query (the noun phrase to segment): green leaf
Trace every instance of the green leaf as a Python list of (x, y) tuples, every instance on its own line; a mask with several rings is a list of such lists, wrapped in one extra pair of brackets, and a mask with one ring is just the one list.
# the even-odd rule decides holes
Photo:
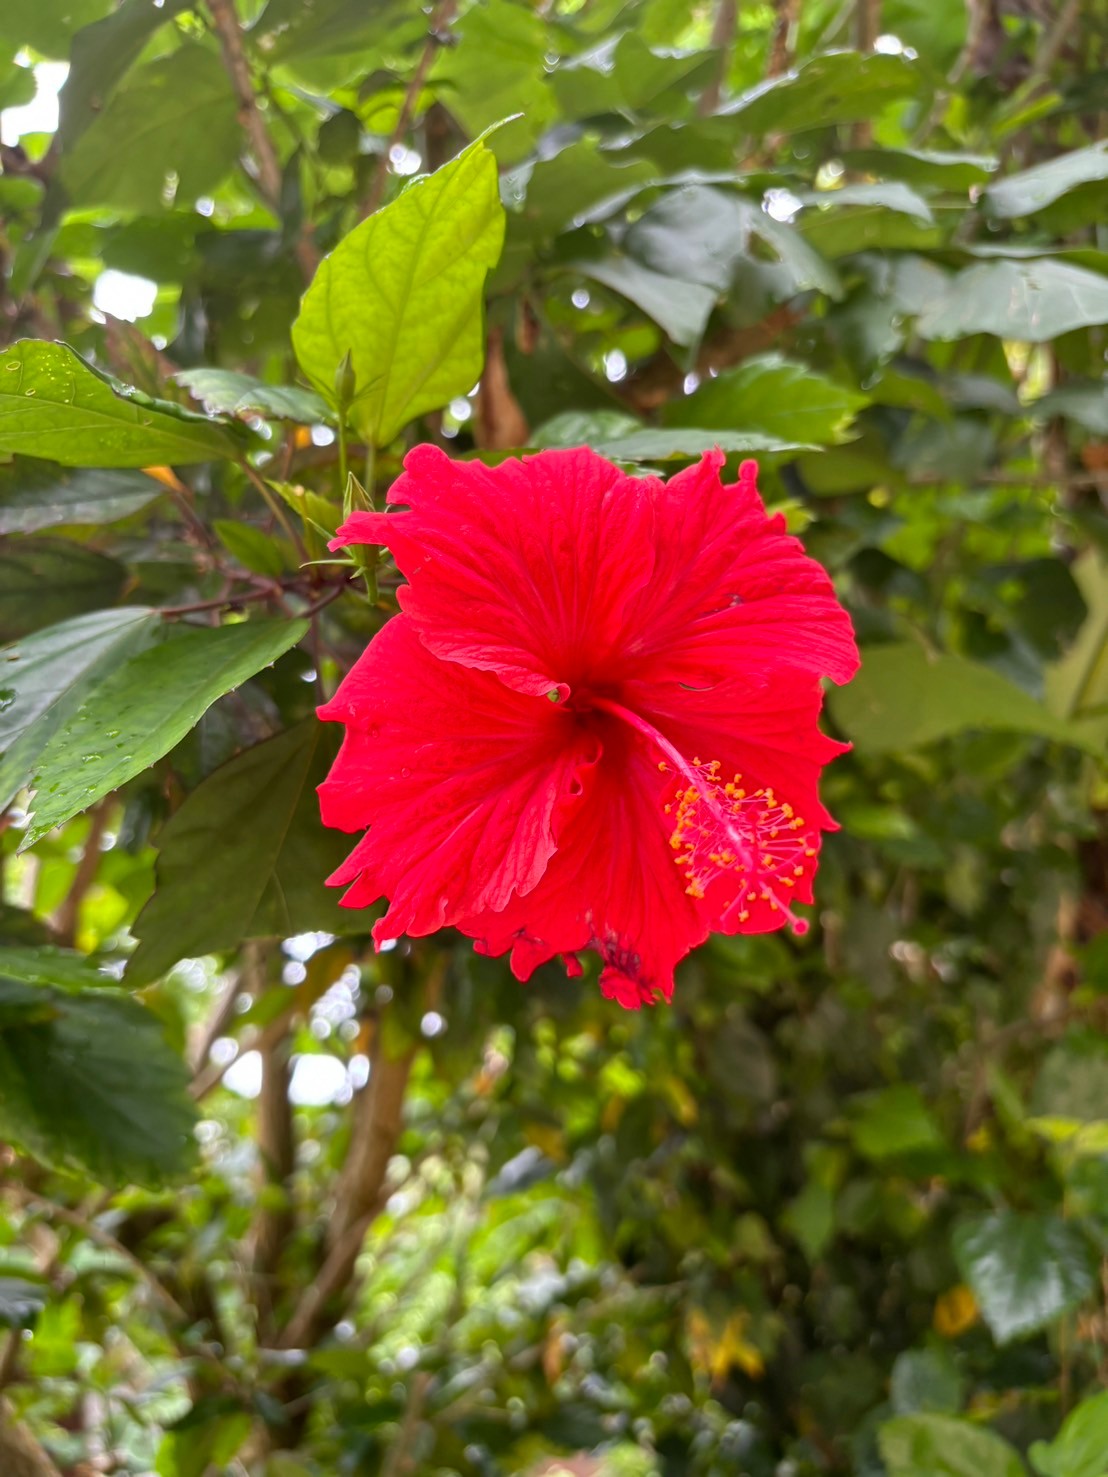
[[(180, 959), (231, 950), (243, 939), (322, 930), (339, 933), (357, 925), (358, 915), (339, 908), (339, 893), (323, 882), (350, 850), (350, 838), (322, 828), (315, 789), (324, 777), (335, 750), (320, 723), (309, 720), (237, 756), (212, 774), (187, 798), (160, 835), (156, 891), (133, 927), (140, 942), (127, 967), (127, 984), (143, 984), (162, 975)], [(228, 834), (240, 838), (232, 848), (225, 844)]]
[(0, 534), (29, 533), (59, 525), (106, 524), (128, 516), (146, 506), (164, 490), (157, 481), (136, 471), (64, 468), (53, 462), (19, 456), (6, 465), (0, 465)]
[(1108, 180), (1108, 141), (1103, 140), (1091, 146), (1055, 156), (1048, 161), (1016, 173), (991, 185), (984, 193), (986, 207), (992, 215), (1002, 218), (1012, 218), (1031, 215), (1081, 185), (1096, 181)]
[(1042, 1063), (1036, 1078), (1032, 1097), (1031, 1110), (1036, 1116), (1068, 1120), (1074, 1124), (1108, 1124), (1108, 1043), (1102, 1037), (1091, 1034), (1075, 1034), (1051, 1048)]
[(1072, 565), (1072, 574), (1086, 606), (1087, 614), (1075, 639), (1062, 657), (1047, 667), (1045, 679), (1045, 700), (1050, 711), (1065, 721), (1108, 711), (1108, 560), (1094, 549), (1086, 549)]
[(0, 1277), (0, 1326), (11, 1328), (22, 1328), (30, 1325), (47, 1304), (49, 1290), (46, 1286), (18, 1278)]
[(936, 1414), (916, 1414), (897, 1417), (880, 1427), (878, 1445), (889, 1477), (1027, 1477), (1017, 1452), (998, 1436), (967, 1421)]
[(256, 526), (225, 519), (215, 519), (212, 526), (220, 542), (243, 567), (254, 572), (271, 576), (278, 576), (286, 571), (289, 561), (279, 542)]
[(1108, 437), (1108, 388), (1104, 384), (1090, 383), (1068, 383), (1035, 401), (1028, 409), (1037, 420), (1058, 416), (1066, 417), (1099, 436)]
[(33, 538), (0, 542), (0, 641), (8, 641), (89, 610), (113, 604), (120, 595), (129, 577), (126, 567), (114, 559), (82, 545), (63, 539)]
[(843, 290), (835, 271), (794, 228), (772, 219), (755, 200), (697, 182), (667, 192), (633, 224), (623, 240), (626, 251), (660, 277), (709, 287), (718, 295), (732, 289), (738, 268), (752, 266), (751, 236), (759, 238), (777, 258), (787, 279), (780, 297), (787, 297), (807, 288), (815, 288), (837, 298)]
[(398, 199), (357, 226), (322, 263), (304, 297), (292, 333), (296, 355), (308, 379), (332, 402), (334, 374), (348, 352), (356, 379), (356, 396), (348, 419), (361, 435), (379, 446), (389, 443), (409, 420), (468, 391), (480, 375), (484, 359), (483, 286), (486, 274), (499, 258), (504, 232), (504, 212), (499, 200), (496, 160), (480, 139), (443, 168), (409, 186)]
[(961, 192), (988, 181), (998, 166), (996, 157), (924, 150), (871, 148), (846, 151), (841, 160), (848, 170), (872, 174), (920, 186), (930, 186)]
[(0, 354), (0, 450), (47, 458), (66, 466), (101, 467), (138, 467), (167, 464), (184, 464), (236, 456), (238, 447), (225, 428), (207, 418), (131, 390), (99, 372), (66, 344), (24, 339)]
[[(161, 6), (151, 6), (147, 0), (124, 0), (107, 14), (100, 6), (102, 18), (84, 26), (73, 38), (68, 53), (69, 71), (59, 96), (59, 122), (55, 143), (63, 155), (74, 147), (85, 130), (100, 117), (112, 94), (139, 56), (154, 32), (190, 5), (191, 0), (165, 0)], [(35, 0), (22, 0), (41, 11)]]
[(30, 47), (46, 56), (63, 59), (68, 57), (74, 31), (100, 19), (110, 8), (111, 0), (66, 0), (66, 4), (46, 3), (42, 0), (7, 0), (0, 12), (0, 42), (14, 51), (22, 47)]
[(452, 30), (453, 45), (440, 49), (428, 80), (446, 109), (460, 122), (467, 136), (475, 137), (509, 115), (522, 114), (507, 133), (505, 158), (516, 159), (529, 152), (536, 138), (544, 132), (555, 112), (555, 99), (546, 83), (543, 58), (547, 48), (546, 27), (539, 13), (506, 0), (487, 0), (485, 4), (469, 8)]
[(700, 341), (718, 295), (717, 290), (698, 283), (656, 273), (629, 256), (614, 256), (600, 261), (580, 261), (570, 264), (571, 268), (610, 288), (633, 303), (662, 328), (674, 343), (687, 347)]
[(852, 1125), (852, 1136), (860, 1153), (876, 1161), (917, 1153), (931, 1152), (945, 1148), (943, 1135), (917, 1089), (909, 1084), (899, 1084), (864, 1096), (859, 1106), (860, 1110)]
[(932, 224), (934, 218), (926, 201), (914, 190), (902, 182), (878, 182), (841, 185), (837, 188), (819, 191), (803, 191), (797, 197), (807, 206), (823, 210), (832, 209), (837, 206), (871, 206), (910, 216), (926, 224)]
[(327, 402), (313, 391), (302, 387), (272, 385), (249, 375), (217, 368), (196, 368), (179, 372), (176, 377), (209, 411), (236, 416), (252, 414), (304, 424), (334, 423), (334, 414)]
[(160, 623), (155, 612), (140, 606), (100, 611), (43, 629), (0, 652), (0, 809), (6, 809), (17, 792), (30, 782), (42, 751), (59, 726), (70, 718), (93, 687), (119, 663), (149, 644)]
[(228, 1397), (207, 1396), (200, 1399), (185, 1416), (166, 1431), (159, 1445), (155, 1465), (156, 1477), (203, 1477), (215, 1467), (226, 1468), (250, 1433), (252, 1417)]
[[(187, 1072), (181, 1059), (167, 1047), (160, 1022), (151, 1012), (115, 989), (87, 989), (75, 994), (66, 984), (27, 986), (7, 969), (6, 951), (0, 950), (0, 1135), (51, 1166), (81, 1170), (109, 1185), (133, 1182), (155, 1185), (187, 1168), (193, 1156), (192, 1126), (196, 1115), (186, 1092)], [(4, 1005), (10, 998), (24, 999), (32, 987), (39, 1009), (36, 1017), (4, 1023)], [(48, 976), (51, 968), (48, 956), (42, 970)]]
[(785, 134), (823, 128), (836, 124), (873, 118), (887, 103), (915, 94), (922, 84), (921, 70), (903, 56), (876, 54), (866, 56), (855, 52), (842, 51), (821, 55), (784, 75), (755, 87), (718, 112), (733, 119), (741, 132)]
[(960, 1274), (974, 1293), (984, 1318), (998, 1344), (1004, 1344), (1040, 1331), (1086, 1300), (1095, 1290), (1095, 1275), (1089, 1246), (1079, 1230), (1056, 1216), (1005, 1211), (964, 1220), (954, 1233), (953, 1248)]
[(906, 1350), (895, 1359), (890, 1382), (890, 1400), (898, 1415), (925, 1413), (955, 1414), (963, 1402), (965, 1382), (949, 1349), (942, 1348)]
[(829, 443), (841, 440), (858, 410), (869, 403), (867, 396), (838, 384), (800, 363), (773, 354), (747, 359), (742, 365), (705, 381), (691, 396), (671, 401), (666, 419), (672, 425), (706, 427), (737, 427), (797, 445)]
[(650, 462), (699, 458), (707, 451), (717, 448), (729, 454), (766, 456), (783, 455), (806, 449), (803, 444), (787, 442), (757, 432), (747, 433), (714, 429), (710, 430), (677, 427), (670, 429), (647, 428), (594, 443), (594, 448), (604, 456), (617, 460)]
[(916, 643), (896, 643), (869, 648), (864, 652), (862, 669), (849, 687), (833, 691), (828, 697), (835, 720), (861, 751), (883, 754), (900, 748), (908, 749), (972, 729), (999, 729), (1039, 735), (1102, 754), (1105, 737), (1101, 726), (1075, 724), (1059, 718), (1033, 697), (994, 670), (957, 655), (931, 656)]
[(188, 44), (133, 71), (113, 92), (102, 112), (62, 157), (61, 180), (73, 205), (109, 206), (123, 210), (157, 210), (163, 203), (170, 174), (181, 197), (190, 200), (215, 188), (235, 162), (241, 137), (235, 96), (217, 54), (197, 44)]
[(153, 648), (132, 656), (105, 676), (75, 712), (61, 723), (38, 756), (30, 823), (23, 845), (28, 845), (143, 771), (174, 747), (186, 735), (212, 703), (269, 664), (303, 637), (307, 621), (249, 621), (217, 628), (179, 630)]
[(917, 319), (917, 329), (924, 338), (947, 340), (982, 332), (1017, 341), (1044, 342), (1076, 329), (1108, 322), (1108, 277), (1059, 260), (1043, 259), (982, 262), (957, 274), (944, 289), (925, 306)]
[(1057, 1437), (1049, 1444), (1039, 1441), (1031, 1446), (1029, 1455), (1032, 1466), (1041, 1477), (1108, 1477), (1108, 1393), (1100, 1393), (1082, 1401), (1067, 1417)]

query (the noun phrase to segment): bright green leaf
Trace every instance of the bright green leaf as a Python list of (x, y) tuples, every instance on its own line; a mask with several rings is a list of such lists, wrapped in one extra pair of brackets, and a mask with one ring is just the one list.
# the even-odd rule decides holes
[(880, 1428), (878, 1444), (889, 1477), (1027, 1477), (1017, 1452), (998, 1436), (968, 1421), (937, 1414), (916, 1414), (897, 1417)]
[(292, 331), (295, 350), (304, 373), (327, 398), (334, 400), (333, 375), (348, 352), (356, 379), (356, 396), (348, 415), (358, 432), (379, 446), (389, 443), (410, 419), (467, 392), (479, 377), (484, 359), (483, 285), (487, 271), (497, 262), (503, 240), (504, 216), (498, 193), (496, 160), (480, 139), (435, 174), (411, 184), (398, 199), (357, 226), (322, 263), (304, 297)]
[(1045, 688), (1046, 703), (1051, 712), (1065, 720), (1104, 712), (1108, 707), (1108, 562), (1096, 550), (1088, 549), (1073, 564), (1072, 573), (1086, 606), (1087, 615), (1075, 639), (1062, 657), (1047, 668)]
[(1058, 1436), (1050, 1444), (1040, 1441), (1033, 1444), (1029, 1454), (1033, 1468), (1042, 1477), (1108, 1477), (1108, 1393), (1100, 1393), (1087, 1398), (1069, 1413)]
[(0, 353), (0, 450), (45, 458), (69, 467), (139, 467), (168, 464), (184, 464), (236, 456), (236, 444), (226, 429), (211, 420), (121, 386), (88, 363), (66, 344), (24, 339)]

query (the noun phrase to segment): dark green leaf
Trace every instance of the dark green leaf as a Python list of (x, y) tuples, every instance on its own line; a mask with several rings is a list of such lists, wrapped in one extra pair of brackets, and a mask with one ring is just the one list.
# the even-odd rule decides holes
[(676, 344), (689, 347), (700, 340), (718, 295), (717, 291), (696, 282), (665, 276), (649, 269), (630, 256), (615, 256), (601, 261), (582, 261), (572, 264), (577, 271), (607, 286), (632, 302), (659, 325)]
[(736, 427), (795, 445), (829, 443), (841, 439), (857, 412), (869, 402), (867, 396), (838, 384), (798, 362), (774, 355), (749, 358), (743, 365), (704, 382), (692, 395), (672, 401), (666, 419), (673, 425), (709, 428)]
[(733, 119), (742, 132), (787, 134), (873, 117), (885, 104), (915, 94), (922, 82), (919, 69), (902, 56), (876, 54), (867, 56), (845, 51), (819, 56), (788, 73), (755, 87), (719, 111)]
[(20, 1279), (0, 1276), (0, 1325), (10, 1328), (22, 1328), (33, 1322), (36, 1316), (47, 1304), (48, 1290), (45, 1286)]
[(136, 471), (85, 469), (70, 470), (52, 462), (19, 456), (6, 465), (0, 463), (0, 534), (29, 533), (53, 526), (110, 523), (143, 508), (164, 490), (155, 480)]
[(1057, 416), (1067, 417), (1098, 436), (1108, 437), (1108, 385), (1090, 383), (1068, 383), (1060, 388), (1050, 392), (1032, 404), (1029, 411), (1037, 418), (1047, 418)]
[(964, 1394), (965, 1382), (950, 1352), (944, 1348), (907, 1350), (898, 1356), (894, 1364), (890, 1384), (891, 1402), (898, 1415), (925, 1413), (954, 1414), (960, 1408)]
[(61, 723), (37, 759), (27, 845), (143, 771), (174, 747), (217, 699), (272, 662), (304, 636), (308, 623), (299, 621), (253, 621), (215, 629), (198, 628), (181, 631), (151, 649), (129, 658), (105, 676), (75, 712)]
[(96, 370), (66, 344), (24, 339), (0, 354), (0, 450), (47, 458), (66, 466), (101, 467), (138, 467), (166, 464), (182, 464), (236, 456), (236, 445), (226, 429), (204, 417), (127, 389)]
[(1048, 162), (1036, 165), (993, 183), (985, 192), (985, 202), (991, 214), (1003, 218), (1026, 216), (1034, 213), (1082, 184), (1108, 179), (1108, 140), (1051, 158)]
[(992, 1334), (1000, 1345), (1039, 1331), (1090, 1297), (1096, 1284), (1090, 1248), (1078, 1228), (1054, 1216), (1003, 1211), (966, 1220), (954, 1232), (954, 1250), (960, 1273), (974, 1294)]
[(128, 580), (126, 566), (81, 544), (61, 539), (0, 540), (0, 641), (9, 642), (32, 631), (115, 602)]
[(63, 156), (61, 178), (72, 203), (139, 211), (155, 209), (163, 203), (170, 175), (184, 198), (192, 199), (214, 188), (234, 163), (240, 136), (235, 97), (217, 54), (196, 44), (188, 44), (135, 70), (116, 88), (102, 112)]
[[(245, 939), (320, 930), (335, 932), (357, 925), (358, 915), (338, 907), (339, 892), (323, 885), (351, 848), (349, 838), (322, 828), (315, 789), (324, 777), (334, 752), (328, 735), (318, 722), (310, 720), (246, 751), (215, 772), (191, 794), (160, 836), (156, 892), (134, 925), (140, 943), (127, 968), (128, 984), (142, 984), (159, 976), (181, 958), (226, 951)], [(241, 838), (232, 848), (223, 841), (229, 833)]]
[(671, 429), (647, 428), (609, 439), (601, 438), (594, 446), (602, 455), (619, 460), (651, 462), (698, 458), (713, 448), (735, 455), (782, 455), (804, 449), (803, 444), (788, 442), (756, 432), (748, 433), (724, 430), (675, 427)]
[(998, 673), (978, 663), (951, 654), (931, 656), (916, 643), (899, 643), (867, 649), (861, 671), (848, 688), (833, 691), (829, 699), (836, 720), (861, 750), (876, 753), (919, 746), (972, 728), (1006, 729), (1049, 737), (1101, 754), (1106, 736), (1099, 726), (1066, 722)]
[(69, 56), (69, 71), (59, 97), (59, 124), (56, 136), (57, 146), (63, 155), (74, 147), (84, 130), (100, 116), (115, 89), (139, 56), (155, 31), (189, 6), (191, 0), (165, 0), (161, 6), (151, 6), (147, 0), (123, 0), (116, 8), (100, 7), (101, 18), (87, 24), (74, 36)]
[(1065, 262), (1045, 258), (981, 263), (962, 271), (920, 312), (916, 328), (925, 338), (951, 339), (977, 333), (990, 333), (1002, 338), (1041, 343), (1076, 329), (1108, 322), (1108, 277)]
[(937, 187), (955, 191), (966, 191), (975, 185), (987, 182), (996, 170), (998, 161), (990, 156), (910, 149), (851, 149), (841, 157), (846, 168), (904, 181), (912, 185)]
[(917, 1088), (902, 1083), (865, 1096), (852, 1127), (853, 1138), (860, 1153), (875, 1160), (943, 1149), (945, 1140)]
[[(160, 1023), (149, 1011), (116, 990), (90, 989), (77, 993), (47, 985), (29, 987), (9, 975), (0, 950), (0, 1134), (50, 1165), (83, 1171), (108, 1184), (155, 1183), (186, 1168), (194, 1154), (191, 1131), (195, 1113), (185, 1091), (187, 1075), (183, 1062), (166, 1046)], [(30, 987), (36, 991), (39, 1016), (3, 1024), (3, 1008), (10, 998), (24, 999)]]

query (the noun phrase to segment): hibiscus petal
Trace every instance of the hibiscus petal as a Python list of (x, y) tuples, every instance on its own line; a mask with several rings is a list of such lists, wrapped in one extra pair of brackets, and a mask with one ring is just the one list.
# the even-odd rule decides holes
[(502, 911), (459, 921), (460, 929), (475, 939), (478, 952), (498, 955), (512, 949), (511, 966), (518, 979), (527, 979), (538, 965), (556, 956), (592, 947), (605, 962), (600, 981), (606, 994), (629, 1008), (672, 997), (674, 965), (707, 935), (708, 913), (685, 893), (685, 879), (675, 862), (661, 808), (659, 771), (653, 758), (635, 736), (614, 723), (603, 729), (603, 758), (584, 778), (585, 792), (560, 831), (558, 847), (541, 881), (525, 897), (514, 897)]
[(482, 909), (499, 909), (536, 886), (554, 852), (559, 818), (582, 793), (579, 772), (597, 758), (597, 741), (576, 727), (572, 716), (546, 700), (515, 693), (490, 675), (436, 659), (420, 641), (409, 617), (399, 615), (376, 636), (319, 717), (348, 725), (341, 752), (319, 792), (324, 823), (344, 830), (371, 828), (331, 882), (354, 884), (343, 902), (364, 907), (384, 894), (392, 900), (388, 914), (373, 930), (379, 940), (406, 934), (423, 935)]
[(768, 517), (756, 487), (756, 463), (743, 462), (738, 483), (725, 487), (718, 476), (725, 457), (717, 450), (655, 490), (657, 565), (649, 592), (640, 596), (628, 612), (629, 650), (637, 659), (637, 674), (656, 684), (673, 681), (702, 686), (739, 671), (760, 675), (780, 666), (846, 683), (858, 668), (858, 656), (850, 619), (839, 603), (826, 570), (806, 554), (800, 541), (787, 533), (781, 516)]
[(408, 453), (404, 473), (390, 489), (389, 502), (407, 504), (411, 511), (394, 514), (355, 513), (342, 525), (331, 548), (358, 542), (388, 545), (409, 583), (398, 593), (401, 606), (418, 624), (420, 638), (435, 655), (466, 666), (494, 672), (506, 685), (529, 695), (556, 692), (562, 699), (603, 671), (624, 631), (624, 607), (650, 580), (654, 563), (652, 495), (662, 486), (656, 479), (632, 478), (589, 450), (549, 451), (494, 467), (451, 461), (439, 448), (423, 445)]

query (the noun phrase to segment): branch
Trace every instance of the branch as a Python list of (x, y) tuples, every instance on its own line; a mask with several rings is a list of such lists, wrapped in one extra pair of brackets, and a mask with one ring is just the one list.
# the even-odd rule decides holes
[[(258, 1101), (257, 1140), (261, 1164), (261, 1192), (252, 1237), (252, 1277), (261, 1339), (266, 1342), (272, 1329), (275, 1303), (273, 1277), (281, 1262), (284, 1248), (294, 1225), (287, 1189), (294, 1168), (295, 1146), (291, 1103), (289, 1097), (290, 1075), (288, 1035), (284, 1031), (266, 1044), (261, 1052), (262, 1082)], [(244, 945), (244, 969), (254, 976), (253, 993), (257, 999), (264, 990), (269, 973), (271, 948), (266, 943), (252, 942)]]
[(258, 185), (267, 205), (279, 219), (282, 176), (279, 160), (260, 110), (242, 40), (242, 34), (233, 0), (206, 0), (219, 41), (225, 68), (231, 81), (239, 106), (239, 121), (249, 142), (256, 166)]
[(732, 50), (736, 36), (739, 14), (739, 0), (719, 0), (709, 44), (711, 49), (720, 52), (713, 77), (705, 88), (698, 102), (697, 111), (700, 116), (707, 116), (715, 112), (719, 105), (729, 69)]
[(441, 0), (430, 22), (428, 36), (412, 77), (406, 90), (396, 123), (381, 157), (359, 214), (362, 220), (379, 209), (386, 185), (391, 152), (394, 147), (403, 141), (409, 131), (419, 96), (438, 49), (457, 9), (457, 0)]
[(800, 18), (800, 0), (775, 0), (775, 23), (767, 62), (766, 77), (771, 78), (781, 75), (788, 70), (791, 63), (796, 31)]
[(4, 1477), (61, 1477), (59, 1470), (44, 1448), (39, 1444), (26, 1425), (18, 1421), (7, 1402), (0, 1400), (0, 1470)]
[(102, 842), (115, 798), (114, 794), (108, 796), (91, 810), (89, 832), (72, 882), (68, 892), (51, 919), (58, 943), (64, 947), (72, 947), (75, 939), (81, 905), (96, 877), (102, 853)]
[[(220, 45), (224, 65), (239, 105), (238, 120), (247, 138), (256, 168), (255, 182), (266, 205), (281, 222), (282, 170), (278, 154), (262, 114), (242, 40), (242, 32), (233, 0), (206, 0)], [(295, 244), (296, 256), (306, 280), (310, 280), (318, 264), (318, 255), (308, 235), (301, 231)]]
[(327, 1305), (350, 1284), (367, 1230), (380, 1210), (387, 1169), (401, 1130), (404, 1095), (417, 1047), (413, 1046), (394, 1059), (385, 1052), (379, 1028), (369, 1081), (356, 1101), (350, 1147), (336, 1187), (336, 1206), (328, 1227), (328, 1251), (320, 1271), (306, 1290), (279, 1339), (278, 1346), (285, 1349), (309, 1347), (326, 1324)]

